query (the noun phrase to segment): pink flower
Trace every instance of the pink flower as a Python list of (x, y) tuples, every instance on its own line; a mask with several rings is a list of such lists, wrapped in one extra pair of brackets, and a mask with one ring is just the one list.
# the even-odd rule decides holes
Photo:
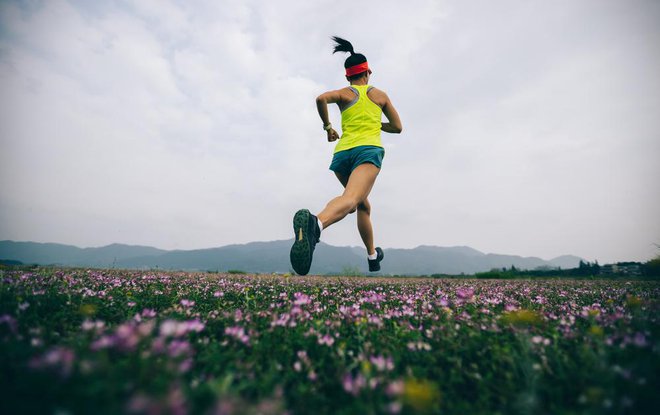
[(310, 304), (311, 300), (309, 296), (305, 294), (299, 292), (295, 292), (297, 293), (294, 293), (294, 300), (293, 304), (298, 306), (303, 305)]
[(182, 306), (186, 307), (190, 307), (194, 306), (195, 302), (187, 299), (182, 299), (180, 302)]
[(179, 373), (183, 373), (187, 372), (192, 368), (193, 364), (193, 360), (191, 358), (187, 358), (181, 362), (178, 367), (178, 369)]
[(167, 352), (170, 357), (174, 358), (183, 355), (188, 355), (191, 350), (190, 343), (184, 340), (174, 340), (167, 346)]
[(99, 320), (93, 321), (87, 319), (86, 318), (81, 325), (82, 330), (87, 331), (94, 330), (99, 331), (103, 329), (105, 325), (105, 323), (104, 322)]
[(160, 334), (166, 337), (170, 336), (175, 337), (180, 337), (190, 332), (199, 332), (203, 330), (205, 326), (203, 323), (197, 320), (183, 321), (178, 321), (169, 319), (164, 321), (160, 325)]
[(631, 343), (638, 347), (646, 347), (648, 344), (647, 340), (643, 333), (637, 332), (633, 338)]
[(388, 384), (385, 390), (386, 394), (391, 397), (396, 396), (403, 394), (404, 388), (404, 382), (401, 380), (395, 380)]
[(379, 371), (392, 370), (394, 367), (393, 361), (391, 357), (386, 358), (382, 356), (378, 355), (379, 356), (371, 356), (369, 360)]
[(402, 405), (400, 402), (396, 401), (390, 403), (387, 408), (388, 408), (388, 412), (391, 414), (398, 414), (400, 413), (402, 409)]
[(143, 309), (141, 313), (142, 317), (145, 318), (152, 318), (156, 316), (156, 312), (152, 309)]
[(237, 326), (232, 326), (234, 327), (229, 327), (225, 328), (225, 334), (236, 339), (246, 345), (249, 345), (249, 341), (250, 339), (249, 335), (245, 333), (245, 329), (243, 327)]
[(113, 338), (110, 336), (101, 336), (100, 338), (95, 341), (89, 346), (92, 351), (96, 351), (107, 348), (112, 347), (114, 344)]
[(146, 337), (150, 335), (152, 332), (155, 325), (155, 321), (151, 320), (142, 323), (137, 326), (137, 330), (138, 334), (142, 337)]
[(184, 334), (182, 327), (179, 323), (175, 320), (168, 319), (160, 323), (160, 332), (161, 336), (180, 336)]
[(205, 328), (205, 324), (198, 320), (189, 320), (184, 322), (186, 329), (187, 332), (200, 332)]
[(346, 392), (351, 394), (356, 397), (360, 392), (366, 385), (366, 380), (362, 374), (358, 374), (354, 379), (351, 374), (347, 373), (344, 377), (342, 381), (342, 386)]
[(470, 287), (468, 288), (461, 288), (457, 289), (456, 294), (458, 298), (463, 299), (465, 300), (470, 299), (474, 296), (474, 289)]
[(136, 329), (135, 325), (129, 323), (125, 323), (117, 327), (114, 334), (115, 341), (114, 339), (115, 346), (125, 351), (130, 351), (134, 350), (138, 343), (140, 339)]
[(170, 390), (167, 399), (168, 408), (165, 412), (175, 415), (184, 415), (189, 413), (189, 409), (187, 405), (183, 391), (179, 385), (174, 385)]
[(62, 377), (68, 377), (72, 371), (75, 354), (71, 349), (65, 347), (57, 346), (47, 351), (44, 355), (32, 359), (29, 364), (30, 367), (35, 369), (48, 368), (56, 369)]
[(324, 345), (331, 346), (334, 344), (335, 340), (334, 338), (327, 334), (317, 340), (319, 345)]

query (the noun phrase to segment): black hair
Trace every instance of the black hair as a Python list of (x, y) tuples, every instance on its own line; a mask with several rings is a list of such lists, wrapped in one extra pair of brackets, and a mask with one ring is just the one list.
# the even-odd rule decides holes
[[(345, 52), (350, 53), (350, 56), (346, 59), (344, 63), (344, 67), (347, 68), (366, 62), (367, 62), (367, 58), (363, 54), (355, 53), (353, 46), (350, 42), (337, 36), (333, 36), (332, 39), (337, 43), (334, 47), (333, 54), (337, 52)], [(357, 74), (348, 78), (351, 80), (359, 78), (363, 76), (364, 72)]]

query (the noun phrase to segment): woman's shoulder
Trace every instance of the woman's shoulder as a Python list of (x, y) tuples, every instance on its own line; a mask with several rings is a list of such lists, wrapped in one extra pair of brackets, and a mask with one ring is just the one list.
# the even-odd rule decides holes
[(354, 100), (356, 96), (356, 94), (360, 94), (356, 90), (356, 89), (351, 86), (347, 86), (338, 90), (338, 91), (342, 97), (344, 102), (350, 102)]
[(347, 86), (337, 90), (341, 93), (348, 94), (354, 94), (355, 88), (352, 86)]
[(382, 107), (388, 100), (389, 99), (386, 93), (382, 90), (373, 86), (370, 86), (367, 93), (368, 97), (375, 103)]
[(369, 85), (368, 87), (368, 91), (371, 95), (371, 93), (375, 94), (384, 95), (386, 96), (387, 95), (384, 90), (383, 90), (372, 85)]

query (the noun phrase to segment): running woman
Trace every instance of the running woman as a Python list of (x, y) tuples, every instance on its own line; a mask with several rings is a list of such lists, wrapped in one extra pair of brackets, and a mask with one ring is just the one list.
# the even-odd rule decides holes
[[(382, 249), (374, 246), (373, 230), (370, 216), (371, 206), (368, 200), (368, 196), (379, 173), (384, 155), (384, 149), (381, 143), (381, 130), (390, 133), (401, 133), (402, 125), (398, 114), (389, 98), (385, 92), (369, 85), (369, 80), (372, 73), (364, 54), (355, 53), (351, 42), (338, 37), (332, 37), (336, 44), (333, 52), (347, 52), (351, 55), (344, 62), (346, 78), (350, 86), (341, 89), (326, 92), (317, 97), (316, 101), (318, 112), (323, 123), (323, 128), (327, 133), (328, 142), (337, 142), (330, 168), (344, 188), (343, 194), (329, 201), (325, 208), (315, 216), (306, 209), (302, 209), (296, 212), (293, 219), (293, 224), (295, 239), (289, 255), (293, 269), (300, 275), (306, 275), (311, 267), (313, 252), (323, 230), (357, 210), (357, 224), (359, 232), (367, 251), (369, 271), (375, 272), (380, 270), (380, 263), (384, 257)], [(342, 124), (341, 138), (330, 123), (327, 104), (337, 104), (341, 112)], [(381, 122), (382, 113), (389, 122)]]

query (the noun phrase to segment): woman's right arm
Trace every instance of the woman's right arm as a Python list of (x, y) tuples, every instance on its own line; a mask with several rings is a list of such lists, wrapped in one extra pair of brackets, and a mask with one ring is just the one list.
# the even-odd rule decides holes
[[(340, 103), (342, 98), (339, 89), (334, 91), (329, 91), (322, 94), (317, 97), (316, 100), (317, 109), (320, 117), (323, 123), (324, 129), (330, 123), (327, 105), (329, 103)], [(338, 133), (332, 128), (327, 131), (327, 138), (329, 142), (336, 141), (339, 137)]]

